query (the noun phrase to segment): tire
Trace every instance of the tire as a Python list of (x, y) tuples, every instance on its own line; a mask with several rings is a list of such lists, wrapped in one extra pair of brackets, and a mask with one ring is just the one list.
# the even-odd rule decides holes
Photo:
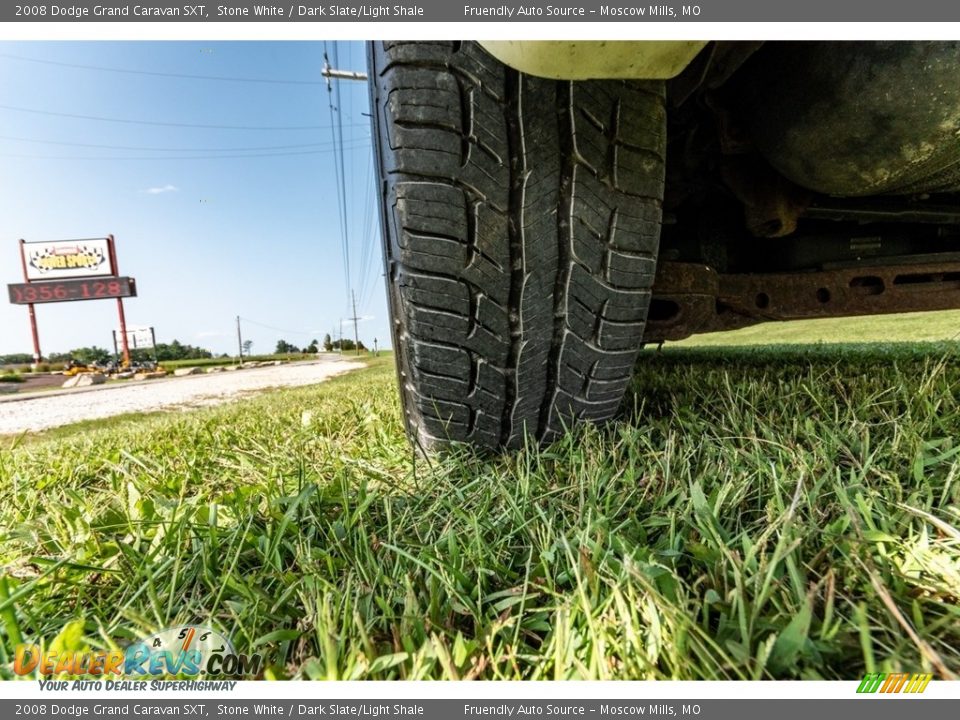
[(518, 448), (527, 436), (539, 441), (551, 441), (572, 421), (606, 421), (617, 412), (640, 349), (655, 270), (664, 182), (665, 116), (663, 83), (611, 81), (565, 82), (530, 77), (502, 65), (475, 43), (375, 43), (369, 46), (370, 81), (392, 328), (405, 418), (411, 439), (427, 449), (457, 441), (492, 449)]

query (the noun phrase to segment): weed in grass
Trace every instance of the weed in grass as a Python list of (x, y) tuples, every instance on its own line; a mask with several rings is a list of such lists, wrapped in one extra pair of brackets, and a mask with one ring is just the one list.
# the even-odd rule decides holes
[(544, 449), (528, 447), (513, 456), (489, 458), (461, 449), (414, 467), (399, 417), (393, 369), (384, 362), (319, 386), (278, 391), (236, 404), (59, 433), (56, 438), (10, 440), (0, 454), (0, 620), (5, 656), (17, 640), (53, 639), (67, 628), (91, 646), (110, 647), (177, 622), (209, 623), (231, 636), (239, 652), (260, 652), (271, 664), (265, 676), (315, 679), (854, 678), (866, 671), (960, 672), (960, 392), (960, 369), (927, 349), (808, 351), (670, 351), (642, 356), (624, 417), (607, 427), (581, 427)]

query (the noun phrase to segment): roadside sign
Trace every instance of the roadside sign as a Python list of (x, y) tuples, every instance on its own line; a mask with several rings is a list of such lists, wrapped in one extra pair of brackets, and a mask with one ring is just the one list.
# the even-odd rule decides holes
[(19, 241), (24, 283), (8, 284), (9, 299), (12, 304), (26, 305), (29, 317), (34, 353), (34, 365), (42, 360), (35, 304), (100, 299), (116, 299), (123, 349), (124, 364), (129, 366), (129, 351), (123, 302), (123, 298), (137, 296), (135, 279), (119, 276), (113, 234), (104, 238), (46, 241)]
[(24, 267), (27, 281), (42, 281), (72, 278), (115, 275), (115, 271), (108, 237), (76, 240), (25, 242), (21, 245), (24, 256)]
[(86, 279), (48, 280), (25, 283), (7, 284), (10, 304), (32, 304), (129, 297), (133, 297), (137, 295), (135, 279), (127, 277), (113, 277), (102, 279), (90, 278)]
[[(151, 327), (140, 327), (136, 328), (127, 328), (127, 335), (128, 342), (133, 349), (140, 349), (150, 347), (154, 347), (155, 343), (154, 338), (154, 329)], [(122, 334), (119, 329), (114, 332), (119, 336)]]

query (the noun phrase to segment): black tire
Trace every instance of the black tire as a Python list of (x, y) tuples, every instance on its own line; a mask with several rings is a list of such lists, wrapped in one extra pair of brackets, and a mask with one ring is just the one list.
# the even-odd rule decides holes
[(369, 49), (370, 82), (393, 337), (406, 422), (412, 438), (426, 448), (458, 440), (486, 448), (517, 448), (526, 436), (549, 441), (572, 420), (609, 420), (619, 407), (640, 347), (654, 278), (664, 181), (665, 117), (663, 83), (611, 81), (561, 82), (526, 76), (503, 65), (473, 43), (373, 43)]

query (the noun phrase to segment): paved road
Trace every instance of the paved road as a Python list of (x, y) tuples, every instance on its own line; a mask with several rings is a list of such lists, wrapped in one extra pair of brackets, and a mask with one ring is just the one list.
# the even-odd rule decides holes
[(151, 411), (174, 407), (190, 407), (219, 404), (249, 393), (276, 387), (291, 387), (318, 383), (330, 377), (362, 367), (362, 363), (343, 360), (321, 360), (266, 367), (158, 380), (128, 385), (102, 385), (88, 391), (81, 390), (51, 395), (46, 393), (27, 399), (6, 400), (0, 403), (0, 435), (40, 430), (90, 419), (103, 418), (125, 413)]

